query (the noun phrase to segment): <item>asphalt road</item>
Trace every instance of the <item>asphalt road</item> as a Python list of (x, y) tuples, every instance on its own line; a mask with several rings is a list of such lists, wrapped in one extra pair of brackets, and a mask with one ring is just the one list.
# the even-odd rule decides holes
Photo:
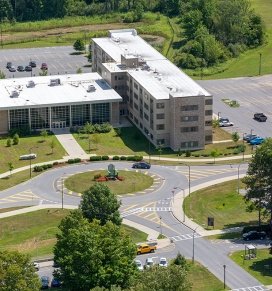
[[(178, 221), (172, 216), (172, 212), (167, 208), (171, 207), (172, 191), (174, 187), (177, 187), (186, 189), (188, 185), (186, 174), (188, 177), (188, 168), (183, 166), (172, 166), (167, 167), (154, 165), (150, 170), (142, 170), (158, 177), (159, 184), (154, 192), (150, 192), (145, 194), (126, 195), (121, 198), (122, 204), (121, 212), (126, 213), (127, 209), (141, 208), (144, 210), (139, 213), (132, 213), (125, 218), (161, 232), (175, 242), (175, 248), (168, 247), (164, 253), (156, 252), (155, 257), (163, 256), (169, 258), (174, 257), (178, 251), (188, 258), (192, 258), (193, 231)], [(87, 170), (106, 169), (109, 163), (92, 163), (68, 166), (63, 168), (54, 169), (44, 173), (27, 182), (4, 191), (0, 192), (0, 207), (3, 208), (14, 206), (22, 205), (50, 203), (61, 203), (61, 194), (59, 190), (58, 183), (63, 176), (68, 176), (74, 173), (83, 172)], [(244, 288), (261, 285), (258, 281), (233, 262), (227, 255), (228, 252), (220, 244), (216, 244), (206, 239), (199, 236), (196, 229), (194, 244), (194, 258), (205, 266), (223, 282), (223, 265), (227, 265), (227, 285), (233, 289)], [(232, 168), (227, 165), (213, 166), (191, 166), (191, 186), (193, 187), (199, 184), (216, 179), (237, 174), (237, 168)], [(80, 197), (69, 195), (64, 195), (64, 204), (78, 205)], [(131, 164), (124, 162), (115, 162), (116, 168), (122, 170), (131, 170)], [(30, 193), (29, 197), (25, 196), (25, 202), (19, 194), (28, 192)], [(247, 166), (241, 165), (240, 174), (245, 172)], [(141, 256), (142, 261), (147, 256)], [(31, 195), (34, 195), (35, 199), (31, 199)], [(242, 289), (245, 291), (254, 289)], [(16, 202), (16, 195), (18, 198)]]
[[(48, 75), (69, 74), (76, 73), (77, 69), (81, 68), (83, 72), (91, 72), (91, 67), (85, 67), (90, 65), (84, 55), (71, 55), (75, 52), (73, 47), (64, 46), (62, 47), (52, 47), (38, 48), (16, 49), (0, 49), (0, 69), (6, 76), (6, 78), (14, 78), (34, 76), (38, 76), (40, 71), (40, 67), (42, 63), (47, 63), (48, 67)], [(16, 69), (20, 65), (24, 66), (28, 65), (30, 60), (37, 62), (37, 67), (33, 68), (33, 72), (10, 72), (6, 67), (7, 62), (12, 62)]]

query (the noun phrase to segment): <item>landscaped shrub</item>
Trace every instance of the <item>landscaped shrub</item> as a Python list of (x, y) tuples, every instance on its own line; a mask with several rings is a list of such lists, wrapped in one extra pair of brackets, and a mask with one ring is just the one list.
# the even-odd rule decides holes
[(110, 132), (112, 128), (111, 124), (107, 123), (102, 123), (104, 124), (95, 124), (93, 125), (94, 129), (94, 132), (99, 133), (106, 133)]
[(119, 156), (113, 156), (112, 160), (120, 160)]
[(79, 158), (75, 158), (74, 161), (74, 163), (80, 163), (81, 161), (81, 159)]
[(99, 174), (94, 175), (94, 180), (96, 180), (100, 178), (101, 177), (103, 176), (99, 173)]
[(101, 161), (102, 159), (102, 157), (100, 156), (91, 156), (89, 160), (92, 161)]
[(54, 163), (53, 161), (53, 166), (55, 166), (59, 164), (58, 160), (57, 162), (56, 160)]
[(133, 156), (127, 156), (126, 159), (128, 161), (142, 161), (143, 157), (142, 156), (138, 156), (137, 155)]
[(35, 166), (34, 168), (34, 172), (42, 172), (43, 171), (43, 167), (41, 166)]
[(267, 233), (267, 234), (271, 232), (271, 228), (269, 224), (263, 224), (265, 225), (256, 226), (258, 225), (252, 226), (246, 226), (243, 228), (242, 233), (246, 233), (250, 231), (263, 231)]
[(8, 138), (6, 144), (7, 147), (11, 147), (11, 145), (12, 143), (10, 138)]
[(186, 157), (190, 157), (191, 156), (191, 152), (187, 150), (185, 154)]
[(109, 160), (109, 156), (102, 156), (102, 160)]
[(127, 157), (126, 156), (122, 156), (121, 155), (120, 160), (127, 160)]
[(19, 136), (16, 132), (13, 137), (13, 143), (14, 145), (18, 145), (19, 143)]
[(66, 162), (69, 164), (77, 163), (81, 162), (81, 159), (79, 158), (73, 158), (75, 159), (70, 159)]

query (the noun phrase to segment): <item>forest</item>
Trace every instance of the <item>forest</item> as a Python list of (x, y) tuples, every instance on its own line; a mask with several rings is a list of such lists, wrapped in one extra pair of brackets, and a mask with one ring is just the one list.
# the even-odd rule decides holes
[(261, 17), (252, 9), (250, 0), (0, 0), (0, 22), (16, 22), (37, 21), (70, 16), (95, 16), (99, 15), (107, 17), (110, 13), (121, 13), (123, 22), (130, 23), (139, 22), (147, 11), (165, 15), (170, 18), (174, 18), (178, 19), (182, 34), (182, 39), (175, 53), (174, 62), (180, 67), (188, 69), (211, 67), (224, 62), (232, 57), (236, 57), (246, 50), (262, 45), (265, 41), (265, 29)]

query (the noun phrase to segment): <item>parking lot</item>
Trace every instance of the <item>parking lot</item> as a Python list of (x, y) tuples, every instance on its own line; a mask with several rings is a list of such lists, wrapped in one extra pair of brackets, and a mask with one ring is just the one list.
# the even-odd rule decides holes
[[(17, 49), (6, 49), (0, 50), (0, 70), (5, 74), (6, 78), (15, 78), (22, 77), (39, 75), (42, 62), (48, 64), (48, 75), (76, 73), (79, 68), (81, 68), (83, 72), (90, 72), (92, 68), (88, 67), (84, 67), (90, 65), (87, 60), (87, 58), (82, 55), (71, 55), (75, 52), (73, 47), (53, 47), (39, 48)], [(28, 65), (31, 60), (37, 62), (37, 67), (33, 68), (33, 72), (11, 72), (6, 68), (7, 62), (12, 62), (12, 64), (16, 69), (20, 65), (24, 66)]]
[[(234, 127), (226, 127), (225, 129), (230, 132), (237, 131), (242, 138), (243, 133), (248, 133), (252, 132), (263, 137), (272, 137), (272, 75), (265, 75), (267, 76), (255, 77), (251, 77), (219, 80), (198, 81), (198, 83), (214, 96), (214, 104), (213, 106), (214, 114), (218, 115), (219, 112), (220, 117), (228, 117), (230, 121), (234, 123)], [(267, 122), (259, 122), (253, 119), (254, 113), (258, 112), (264, 113), (267, 117)], [(237, 108), (233, 108), (225, 104), (222, 100), (228, 98), (236, 101), (241, 105)]]

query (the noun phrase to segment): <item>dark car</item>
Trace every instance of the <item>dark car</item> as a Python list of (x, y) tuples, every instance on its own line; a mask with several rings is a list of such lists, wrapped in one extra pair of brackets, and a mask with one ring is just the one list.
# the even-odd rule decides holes
[(49, 277), (47, 276), (42, 276), (41, 279), (41, 289), (48, 289), (49, 287)]
[(36, 63), (36, 61), (30, 61), (29, 63), (29, 67), (30, 66), (33, 68), (37, 66)]
[(151, 165), (149, 163), (145, 162), (136, 162), (138, 163), (134, 163), (132, 166), (132, 168), (143, 169), (150, 169)]
[(243, 239), (246, 240), (251, 240), (260, 239), (262, 240), (266, 238), (266, 233), (264, 231), (260, 232), (256, 231), (250, 231), (248, 232), (243, 234)]
[(267, 118), (267, 116), (262, 113), (255, 113), (254, 115), (254, 119), (260, 122), (266, 122)]
[(12, 62), (7, 62), (6, 68), (9, 69), (11, 66), (12, 68)]
[(17, 67), (17, 71), (22, 72), (26, 69), (23, 68), (25, 67), (20, 65)]
[(243, 140), (248, 141), (246, 142), (250, 142), (251, 139), (254, 139), (258, 137), (256, 134), (246, 134), (248, 135), (244, 135)]
[(61, 287), (61, 281), (58, 279), (54, 277), (51, 282), (51, 287)]
[(28, 66), (25, 66), (25, 71), (32, 71), (32, 67), (30, 65), (26, 65)]
[(41, 68), (41, 70), (48, 70), (48, 65), (46, 63), (42, 63)]
[(13, 66), (11, 66), (11, 68), (10, 66), (8, 70), (11, 72), (16, 72), (16, 68)]

